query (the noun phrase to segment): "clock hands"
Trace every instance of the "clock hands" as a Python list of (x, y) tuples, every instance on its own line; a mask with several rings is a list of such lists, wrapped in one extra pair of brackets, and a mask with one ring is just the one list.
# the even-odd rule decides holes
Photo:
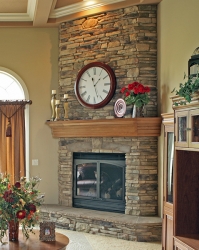
[(93, 85), (95, 90), (96, 96), (98, 99), (98, 93), (96, 87), (95, 89), (96, 84), (94, 84), (94, 78), (92, 78)]
[(101, 78), (100, 77), (94, 85), (94, 87), (95, 87)]
[(98, 98), (98, 93), (96, 88), (94, 87), (97, 98)]

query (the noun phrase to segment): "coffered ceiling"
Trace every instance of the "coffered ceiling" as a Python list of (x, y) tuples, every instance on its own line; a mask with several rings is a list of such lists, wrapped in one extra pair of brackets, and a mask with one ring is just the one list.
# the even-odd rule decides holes
[(135, 5), (146, 4), (157, 4), (162, 0), (0, 0), (0, 27), (50, 27), (57, 26), (64, 21), (73, 20), (78, 18), (95, 14), (102, 12), (131, 6)]

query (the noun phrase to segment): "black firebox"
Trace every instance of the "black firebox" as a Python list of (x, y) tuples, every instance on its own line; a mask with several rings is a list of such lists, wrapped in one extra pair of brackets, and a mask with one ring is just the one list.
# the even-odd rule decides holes
[(74, 169), (74, 180), (73, 206), (75, 207), (92, 209), (96, 210), (109, 211), (121, 213), (124, 213), (125, 209), (125, 154), (107, 153), (79, 153), (73, 153)]

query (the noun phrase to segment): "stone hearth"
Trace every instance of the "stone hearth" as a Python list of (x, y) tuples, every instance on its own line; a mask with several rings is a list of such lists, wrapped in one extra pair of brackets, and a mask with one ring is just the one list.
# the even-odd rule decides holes
[(43, 205), (41, 209), (41, 215), (43, 220), (49, 220), (55, 222), (57, 228), (63, 228), (69, 230), (89, 233), (103, 236), (107, 236), (126, 240), (144, 242), (160, 242), (161, 238), (162, 220), (158, 217), (152, 217), (136, 216), (117, 214), (109, 212), (97, 211), (87, 209), (75, 208), (71, 208), (63, 206), (57, 205)]

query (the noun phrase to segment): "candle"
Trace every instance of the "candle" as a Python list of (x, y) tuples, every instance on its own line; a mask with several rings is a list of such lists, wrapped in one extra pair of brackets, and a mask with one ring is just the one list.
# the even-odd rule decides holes
[(56, 94), (56, 90), (52, 90), (52, 94)]
[(68, 94), (64, 94), (64, 99), (67, 99), (68, 98)]
[(60, 100), (55, 100), (55, 105), (56, 105), (60, 104)]

